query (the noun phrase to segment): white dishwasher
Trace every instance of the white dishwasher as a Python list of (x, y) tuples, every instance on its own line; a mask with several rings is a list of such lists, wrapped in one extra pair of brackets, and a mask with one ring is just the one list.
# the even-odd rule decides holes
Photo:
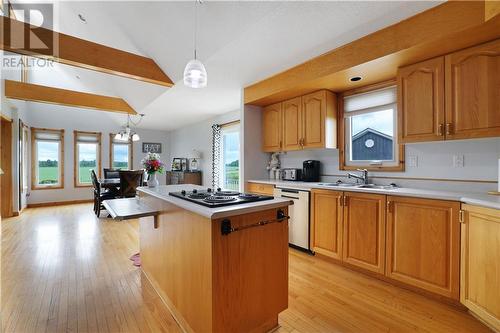
[(298, 248), (310, 252), (309, 237), (310, 230), (309, 215), (309, 199), (310, 195), (309, 191), (281, 187), (281, 188), (274, 188), (274, 197), (281, 197), (293, 200), (294, 204), (289, 206), (289, 243), (291, 247)]

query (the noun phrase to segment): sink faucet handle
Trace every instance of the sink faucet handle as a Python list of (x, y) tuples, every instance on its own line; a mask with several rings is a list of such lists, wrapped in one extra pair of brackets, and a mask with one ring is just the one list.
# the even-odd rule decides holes
[(368, 170), (366, 169), (357, 169), (357, 171), (364, 172), (368, 172)]

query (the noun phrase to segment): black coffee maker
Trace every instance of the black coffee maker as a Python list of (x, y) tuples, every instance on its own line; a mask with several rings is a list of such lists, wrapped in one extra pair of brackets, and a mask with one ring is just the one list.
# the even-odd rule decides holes
[(303, 162), (302, 181), (309, 182), (319, 182), (320, 180), (320, 161), (316, 160), (307, 160)]

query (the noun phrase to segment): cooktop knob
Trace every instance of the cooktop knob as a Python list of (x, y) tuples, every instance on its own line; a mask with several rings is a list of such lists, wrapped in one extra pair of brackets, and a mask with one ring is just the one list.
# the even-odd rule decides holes
[(207, 192), (210, 192), (208, 193), (212, 192), (212, 189), (211, 188), (207, 188)]
[(223, 190), (220, 188), (221, 187), (217, 188), (217, 192), (221, 192)]
[(196, 194), (198, 192), (197, 189), (193, 189), (192, 192), (192, 193)]
[(184, 190), (182, 190), (181, 193), (182, 195), (186, 195), (186, 191)]

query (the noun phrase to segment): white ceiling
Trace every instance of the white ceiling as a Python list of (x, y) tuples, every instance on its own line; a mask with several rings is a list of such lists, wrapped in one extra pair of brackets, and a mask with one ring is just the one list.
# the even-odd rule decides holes
[[(139, 127), (155, 129), (170, 130), (214, 116), (240, 108), (242, 88), (300, 63), (434, 6), (440, 2), (420, 1), (328, 1), (319, 2), (303, 1), (293, 2), (205, 1), (199, 8), (198, 56), (205, 64), (208, 74), (208, 87), (200, 90), (183, 87), (182, 78), (184, 66), (191, 59), (193, 51), (193, 1), (119, 2), (115, 1), (99, 2), (56, 2), (56, 30), (68, 34), (152, 58), (176, 84), (170, 89), (160, 86), (58, 64), (51, 68), (38, 68), (30, 73), (30, 82), (121, 97), (139, 112), (147, 115)], [(80, 13), (88, 20), (84, 25), (78, 18)]]

